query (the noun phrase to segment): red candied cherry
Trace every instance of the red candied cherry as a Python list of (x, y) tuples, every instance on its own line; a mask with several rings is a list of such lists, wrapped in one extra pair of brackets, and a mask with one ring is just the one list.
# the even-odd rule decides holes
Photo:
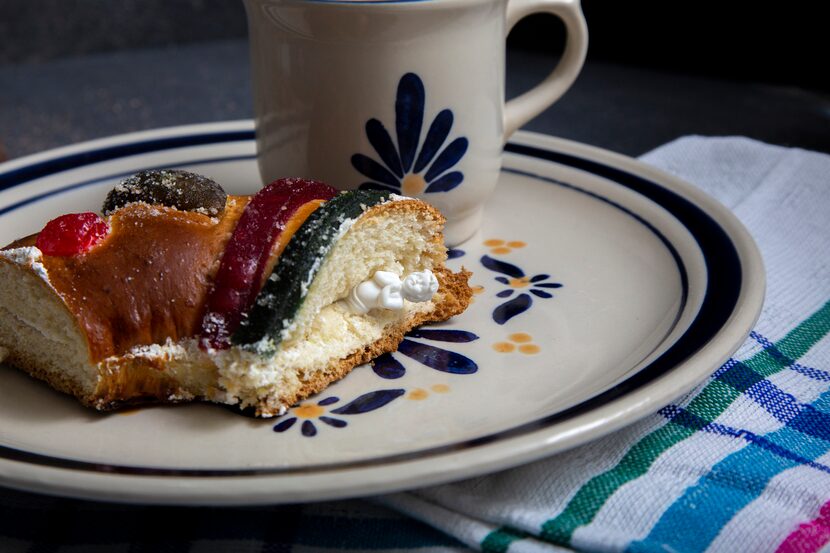
[(107, 222), (97, 214), (90, 212), (63, 215), (48, 222), (37, 238), (36, 243), (37, 248), (41, 250), (43, 254), (51, 256), (70, 256), (88, 252), (109, 233), (110, 228)]

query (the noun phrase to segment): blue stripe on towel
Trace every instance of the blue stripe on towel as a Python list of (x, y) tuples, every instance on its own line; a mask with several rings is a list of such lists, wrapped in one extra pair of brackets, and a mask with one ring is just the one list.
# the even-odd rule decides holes
[[(645, 539), (631, 543), (627, 550), (631, 552), (668, 551), (701, 552), (705, 550), (735, 514), (759, 497), (773, 478), (784, 471), (799, 465), (797, 461), (774, 453), (759, 444), (751, 442), (747, 447), (724, 458), (668, 508)], [(830, 449), (826, 424), (830, 415), (830, 392), (825, 391), (810, 407), (805, 408), (785, 427), (764, 436), (767, 441), (804, 458), (814, 461)]]
[(731, 360), (714, 374), (714, 378), (728, 385), (738, 391), (743, 392), (751, 399), (762, 407), (780, 422), (786, 423), (798, 415), (804, 406), (797, 402), (796, 398), (780, 389), (762, 375), (740, 362)]
[(774, 454), (826, 473), (830, 475), (830, 466), (820, 463), (804, 457), (771, 441), (765, 437), (744, 429), (741, 429), (718, 423), (707, 423), (695, 415), (677, 406), (670, 405), (660, 410), (660, 414), (675, 423), (686, 427), (704, 432), (740, 439), (752, 443), (769, 451)]

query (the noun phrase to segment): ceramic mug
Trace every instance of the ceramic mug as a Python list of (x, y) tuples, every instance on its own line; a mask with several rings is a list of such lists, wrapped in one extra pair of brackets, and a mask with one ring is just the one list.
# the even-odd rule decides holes
[[(259, 168), (265, 183), (286, 175), (320, 179), (339, 189), (378, 188), (420, 198), (436, 206), (448, 218), (445, 234), (448, 245), (457, 245), (473, 235), (480, 224), (483, 208), (499, 177), (503, 144), (514, 131), (548, 107), (568, 89), (582, 67), (587, 48), (587, 28), (577, 0), (245, 0), (249, 28)], [(513, 24), (534, 12), (549, 12), (562, 19), (567, 30), (566, 48), (559, 64), (539, 86), (508, 102), (504, 102), (505, 39)]]

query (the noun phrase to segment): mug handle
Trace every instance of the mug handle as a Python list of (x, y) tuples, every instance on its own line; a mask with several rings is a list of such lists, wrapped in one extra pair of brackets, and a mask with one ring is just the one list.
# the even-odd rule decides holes
[(507, 7), (507, 34), (518, 21), (534, 13), (545, 12), (558, 16), (565, 24), (567, 35), (564, 53), (555, 69), (537, 86), (506, 103), (504, 119), (504, 137), (505, 141), (519, 128), (543, 111), (565, 93), (572, 84), (581, 70), (587, 53), (588, 35), (587, 25), (581, 10), (579, 0), (509, 0)]

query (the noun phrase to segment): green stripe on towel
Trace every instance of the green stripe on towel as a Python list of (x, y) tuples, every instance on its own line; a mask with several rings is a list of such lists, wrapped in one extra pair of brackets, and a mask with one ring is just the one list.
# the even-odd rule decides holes
[[(605, 503), (621, 486), (644, 475), (659, 456), (672, 447), (697, 432), (670, 421), (663, 426), (645, 436), (635, 443), (614, 467), (594, 477), (581, 487), (559, 515), (545, 522), (541, 527), (539, 537), (556, 544), (569, 546), (575, 529), (590, 523)], [(830, 302), (828, 302), (774, 345), (784, 358), (772, 354), (764, 349), (743, 364), (765, 378), (783, 370), (800, 358), (830, 331)], [(703, 388), (699, 394), (692, 399), (686, 409), (707, 422), (714, 422), (742, 393), (722, 381), (713, 380)], [(511, 543), (525, 536), (507, 528), (500, 528), (490, 533), (482, 542), (482, 549), (488, 544), (498, 544), (499, 548), (490, 548), (485, 551), (507, 551)]]

